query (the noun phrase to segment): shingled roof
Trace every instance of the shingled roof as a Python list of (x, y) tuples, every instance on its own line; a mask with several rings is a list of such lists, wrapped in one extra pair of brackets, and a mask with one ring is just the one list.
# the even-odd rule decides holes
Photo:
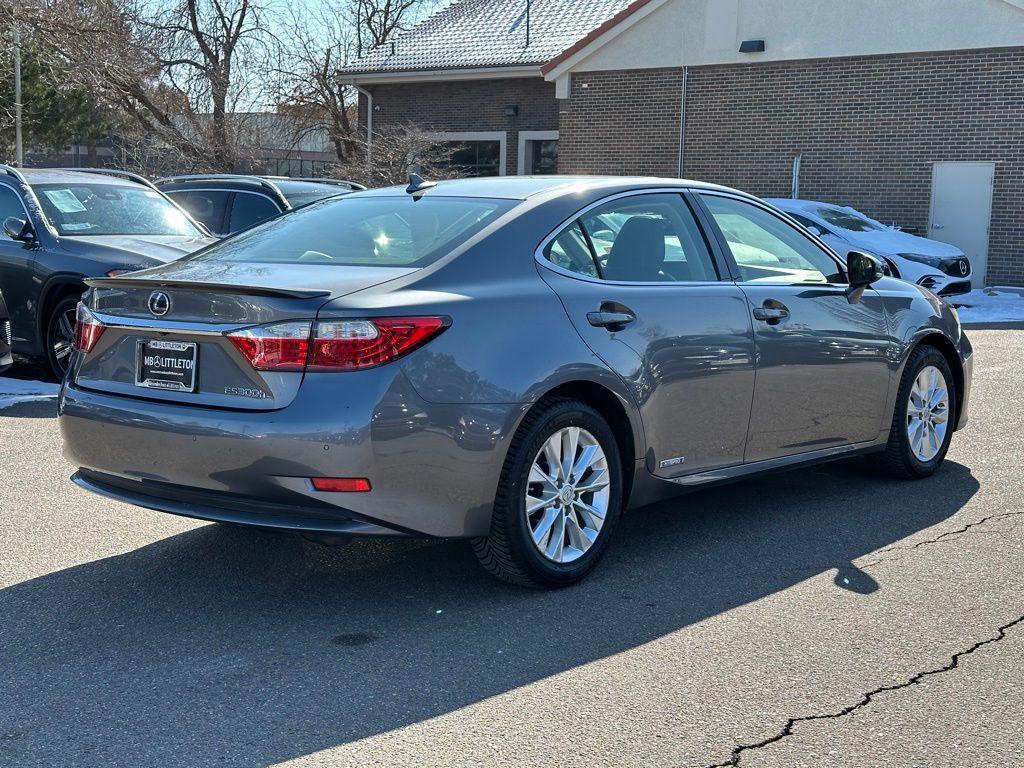
[(534, 0), (530, 1), (529, 42), (527, 46), (527, 0), (459, 0), (448, 8), (435, 14), (389, 43), (374, 49), (341, 69), (344, 74), (357, 74), (515, 66), (544, 65), (600, 31), (616, 23), (648, 0)]

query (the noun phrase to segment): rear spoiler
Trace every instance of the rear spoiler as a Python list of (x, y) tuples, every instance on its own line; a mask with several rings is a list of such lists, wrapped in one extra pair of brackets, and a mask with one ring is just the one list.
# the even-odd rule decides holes
[(171, 289), (194, 291), (304, 299), (324, 298), (331, 295), (331, 291), (320, 289), (297, 289), (217, 283), (136, 278), (125, 277), (110, 278), (89, 278), (84, 281), (89, 287), (108, 288)]

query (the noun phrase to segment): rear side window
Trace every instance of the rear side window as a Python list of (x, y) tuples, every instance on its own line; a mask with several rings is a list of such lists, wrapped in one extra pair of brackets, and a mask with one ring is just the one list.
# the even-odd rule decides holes
[(717, 281), (718, 277), (710, 251), (689, 209), (680, 195), (667, 193), (629, 196), (612, 201), (589, 211), (559, 234), (548, 246), (545, 255), (553, 263), (570, 271), (611, 281), (643, 283)]
[(224, 191), (207, 190), (199, 191), (172, 191), (167, 194), (197, 220), (213, 232), (224, 233), (224, 220), (225, 210), (229, 193)]
[(194, 258), (206, 261), (271, 263), (303, 263), (345, 266), (420, 267), (429, 265), (466, 241), (517, 204), (515, 200), (432, 196), (419, 197), (349, 196), (331, 198), (282, 215), (211, 247)]
[(555, 265), (572, 272), (592, 277), (599, 277), (595, 261), (587, 243), (581, 224), (577, 221), (562, 231), (547, 247), (545, 255)]
[(270, 199), (264, 195), (244, 192), (236, 192), (232, 204), (228, 224), (228, 231), (232, 233), (247, 229), (280, 213), (280, 208)]

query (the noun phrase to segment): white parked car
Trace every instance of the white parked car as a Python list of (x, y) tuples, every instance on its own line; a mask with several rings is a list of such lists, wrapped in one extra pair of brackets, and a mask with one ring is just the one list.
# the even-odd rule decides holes
[(869, 252), (886, 260), (893, 275), (924, 286), (938, 295), (948, 296), (966, 293), (971, 290), (971, 263), (963, 252), (953, 245), (912, 235), (876, 221), (852, 208), (812, 201), (787, 199), (771, 199), (767, 201), (786, 213), (819, 237), (842, 256), (853, 250)]

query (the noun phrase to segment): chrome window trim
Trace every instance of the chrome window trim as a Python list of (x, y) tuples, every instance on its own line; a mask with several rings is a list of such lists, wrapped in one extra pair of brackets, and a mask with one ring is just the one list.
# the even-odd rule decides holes
[[(678, 287), (716, 286), (732, 282), (728, 276), (720, 276), (718, 280), (710, 281), (662, 281), (640, 282), (609, 280), (590, 276), (564, 269), (547, 259), (544, 253), (548, 245), (570, 227), (592, 210), (615, 200), (631, 197), (654, 194), (673, 194), (679, 196), (681, 203), (690, 210), (683, 194), (694, 189), (683, 185), (676, 187), (652, 187), (616, 193), (600, 199), (576, 211), (544, 238), (534, 252), (535, 260), (543, 267), (563, 276), (600, 285)], [(706, 243), (715, 271), (719, 270), (712, 243)], [(694, 222), (702, 229), (699, 219), (691, 212)], [(701, 232), (702, 238), (706, 234)]]

